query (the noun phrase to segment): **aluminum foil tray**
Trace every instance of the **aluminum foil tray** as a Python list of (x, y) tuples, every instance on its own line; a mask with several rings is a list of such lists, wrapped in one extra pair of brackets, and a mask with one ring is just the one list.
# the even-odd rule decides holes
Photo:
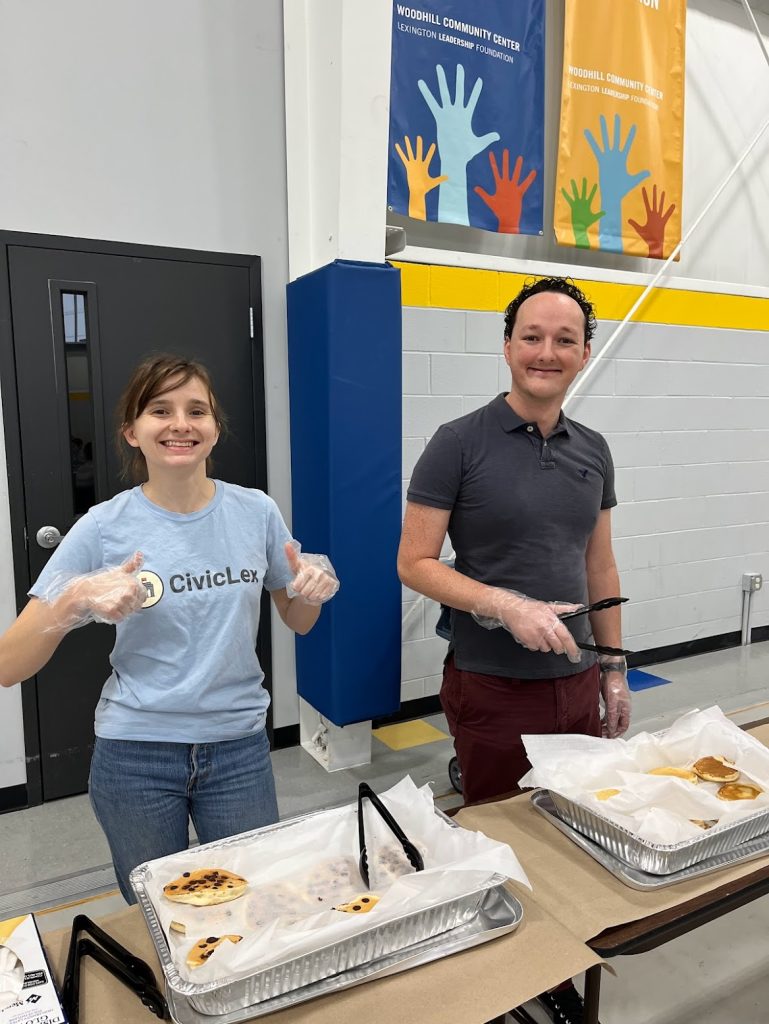
[(765, 808), (732, 824), (714, 828), (692, 839), (671, 845), (649, 843), (633, 833), (553, 791), (542, 790), (549, 794), (560, 818), (626, 864), (648, 874), (665, 875), (681, 871), (704, 860), (729, 854), (739, 846), (769, 832), (769, 809)]
[[(203, 983), (189, 982), (181, 976), (172, 958), (165, 934), (147, 890), (146, 879), (148, 867), (145, 863), (132, 871), (130, 880), (154, 943), (169, 990), (187, 1000), (195, 1011), (207, 1015), (221, 1016), (248, 1009), (252, 1017), (257, 1011), (257, 1005), (287, 994), (401, 952), (410, 947), (472, 923), (491, 891), (503, 889), (504, 877), (495, 874), (474, 891), (425, 909), (376, 925), (347, 938), (322, 947), (315, 951), (228, 982), (215, 981)], [(256, 837), (287, 828), (323, 813), (316, 811), (247, 833)], [(211, 851), (244, 841), (243, 834), (198, 847)], [(436, 813), (454, 827), (459, 826), (436, 809)]]
[(375, 961), (267, 1000), (255, 1006), (250, 1006), (213, 1017), (199, 1013), (188, 998), (174, 991), (167, 984), (166, 991), (171, 1017), (175, 1024), (238, 1024), (312, 999), (419, 966), (480, 944), (515, 930), (521, 922), (523, 915), (522, 904), (502, 885), (487, 890), (478, 908), (478, 913), (466, 924), (433, 938), (425, 940)]
[(630, 866), (585, 836), (559, 817), (551, 794), (544, 790), (538, 790), (531, 797), (532, 806), (581, 849), (627, 886), (640, 891), (652, 891), (697, 878), (745, 862), (769, 855), (769, 833), (736, 847), (732, 851), (705, 859), (690, 867), (663, 875), (649, 873)]

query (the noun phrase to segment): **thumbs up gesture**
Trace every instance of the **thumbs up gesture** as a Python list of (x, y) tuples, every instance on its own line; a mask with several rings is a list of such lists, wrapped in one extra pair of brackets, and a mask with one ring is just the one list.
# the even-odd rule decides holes
[(289, 567), (295, 577), (286, 588), (287, 595), (309, 605), (320, 605), (331, 599), (339, 589), (340, 584), (330, 560), (324, 555), (314, 554), (301, 554), (301, 545), (295, 539), (286, 543), (284, 548)]
[(138, 551), (119, 566), (69, 578), (62, 584), (57, 580), (42, 599), (49, 601), (56, 610), (56, 628), (71, 629), (95, 621), (114, 624), (139, 610), (147, 598), (147, 591), (137, 575), (143, 564), (143, 555)]

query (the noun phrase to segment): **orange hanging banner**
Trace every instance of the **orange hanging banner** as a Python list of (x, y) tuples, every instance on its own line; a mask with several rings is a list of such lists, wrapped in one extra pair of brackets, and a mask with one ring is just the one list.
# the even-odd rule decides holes
[(554, 212), (555, 237), (559, 244), (660, 259), (666, 258), (680, 240), (683, 164), (684, 67), (686, 0), (566, 0), (560, 131)]

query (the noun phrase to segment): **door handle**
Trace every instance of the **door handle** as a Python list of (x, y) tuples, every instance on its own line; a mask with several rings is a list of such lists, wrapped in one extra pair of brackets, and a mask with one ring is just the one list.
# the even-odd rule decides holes
[(46, 549), (55, 548), (61, 541), (62, 537), (58, 529), (53, 526), (43, 526), (36, 532), (36, 539), (39, 546)]

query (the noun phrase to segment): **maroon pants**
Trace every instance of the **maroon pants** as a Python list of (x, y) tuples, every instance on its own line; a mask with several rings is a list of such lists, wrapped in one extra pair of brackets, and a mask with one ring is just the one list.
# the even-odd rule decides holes
[(475, 673), (457, 669), (451, 653), (445, 663), (440, 698), (454, 742), (462, 774), (463, 795), (466, 803), (487, 799), (512, 791), (530, 767), (521, 738), (522, 734), (573, 733), (601, 736), (599, 705), (599, 670), (597, 665), (579, 673), (566, 677), (529, 680)]

